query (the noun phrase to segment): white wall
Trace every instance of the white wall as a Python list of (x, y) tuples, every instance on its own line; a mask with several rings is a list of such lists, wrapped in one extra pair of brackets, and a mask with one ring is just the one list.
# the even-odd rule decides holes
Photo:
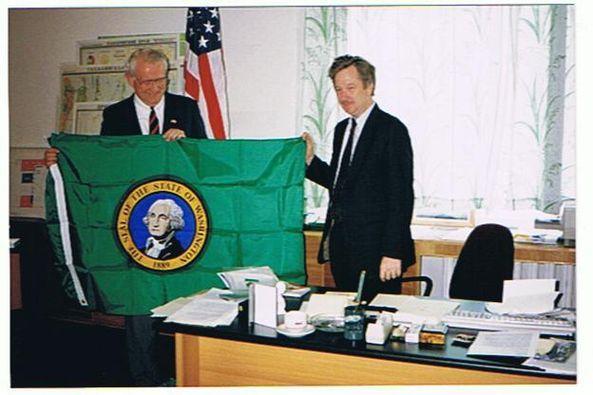
[[(105, 8), (97, 9), (9, 9), (9, 110), (11, 147), (46, 147), (45, 139), (55, 128), (59, 93), (59, 67), (61, 63), (77, 61), (76, 41), (91, 40), (103, 35), (184, 32), (186, 8)], [(297, 132), (298, 101), (298, 83), (302, 40), (303, 8), (227, 8), (221, 10), (221, 16), (232, 138), (261, 138), (294, 136)]]

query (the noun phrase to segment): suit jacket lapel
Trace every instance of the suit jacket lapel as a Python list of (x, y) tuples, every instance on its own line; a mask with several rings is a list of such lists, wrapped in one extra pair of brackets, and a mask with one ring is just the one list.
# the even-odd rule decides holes
[(335, 139), (335, 143), (333, 148), (335, 153), (332, 157), (332, 162), (330, 165), (332, 172), (332, 184), (335, 177), (340, 157), (341, 150), (346, 128), (349, 122), (344, 122), (344, 125), (336, 129), (335, 134), (336, 132)]
[(165, 92), (164, 108), (164, 112), (163, 129), (161, 132), (163, 133), (169, 129), (170, 127), (169, 123), (172, 118), (172, 114), (171, 113), (173, 109), (173, 107), (170, 102), (170, 98), (168, 92)]
[(142, 135), (142, 130), (139, 122), (136, 110), (134, 100), (134, 95), (133, 95), (128, 98), (128, 110), (130, 110), (126, 113), (130, 116), (129, 117), (127, 121), (129, 125), (130, 125), (129, 130), (136, 130), (136, 134)]
[(162, 134), (171, 128), (179, 128), (183, 129), (180, 123), (181, 121), (176, 110), (176, 106), (171, 103), (172, 99), (172, 95), (166, 91), (165, 96), (165, 101), (164, 116), (163, 129)]

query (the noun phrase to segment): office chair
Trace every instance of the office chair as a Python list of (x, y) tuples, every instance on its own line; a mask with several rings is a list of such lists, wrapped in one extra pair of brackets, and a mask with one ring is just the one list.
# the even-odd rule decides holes
[(426, 276), (413, 276), (409, 277), (400, 277), (394, 280), (401, 283), (412, 282), (422, 282), (426, 283), (426, 286), (422, 296), (430, 296), (433, 287), (433, 283), (432, 279)]
[(498, 302), (502, 301), (503, 284), (504, 280), (513, 279), (514, 251), (513, 237), (509, 229), (501, 225), (495, 224), (484, 224), (477, 227), (471, 232), (462, 248), (451, 279), (449, 294), (451, 298)]

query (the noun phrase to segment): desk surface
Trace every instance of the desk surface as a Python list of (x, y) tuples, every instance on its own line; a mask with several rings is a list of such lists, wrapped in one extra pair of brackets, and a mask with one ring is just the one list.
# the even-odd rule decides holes
[[(348, 357), (357, 362), (361, 358), (379, 363), (400, 363), (419, 365), (424, 369), (443, 367), (457, 374), (449, 380), (441, 377), (438, 382), (431, 377), (419, 378), (416, 384), (452, 383), (510, 383), (517, 382), (544, 383), (548, 382), (571, 383), (575, 382), (575, 377), (547, 373), (515, 363), (474, 358), (466, 356), (467, 349), (452, 345), (452, 339), (457, 331), (450, 328), (445, 348), (438, 348), (395, 342), (388, 342), (383, 345), (368, 344), (363, 341), (354, 343), (344, 339), (342, 333), (330, 333), (319, 331), (301, 338), (289, 338), (277, 333), (275, 329), (257, 325), (248, 325), (245, 313), (241, 313), (232, 325), (213, 328), (189, 326), (174, 324), (163, 324), (163, 330), (176, 334), (177, 363), (183, 365), (188, 353), (187, 345), (190, 338), (194, 339), (195, 353), (208, 349), (205, 342), (199, 343), (198, 339), (214, 341), (217, 347), (227, 347), (231, 354), (238, 353), (248, 343), (261, 349), (262, 356), (268, 354), (267, 350), (274, 349), (273, 355), (278, 356), (276, 362), (287, 369), (282, 363), (281, 350), (293, 352), (310, 351), (303, 357), (317, 359), (328, 355)], [(197, 361), (195, 367), (177, 366), (182, 385), (199, 385), (187, 379), (187, 369), (205, 369), (205, 361)], [(325, 383), (313, 381), (280, 382), (288, 385), (317, 384)], [(362, 382), (338, 381), (333, 384), (365, 384), (364, 379), (361, 375)], [(235, 385), (262, 385), (255, 382), (244, 382)], [(383, 384), (396, 384), (400, 382), (387, 381)], [(218, 356), (220, 362), (224, 362), (225, 356)], [(195, 377), (204, 377), (202, 373), (195, 373)], [(485, 377), (478, 381), (474, 381), (478, 377)], [(186, 350), (180, 350), (185, 343)], [(489, 376), (480, 373), (494, 373)], [(463, 333), (473, 333), (469, 329)], [(205, 385), (218, 385), (211, 382)], [(225, 343), (218, 340), (232, 341)], [(501, 382), (500, 376), (506, 377)], [(308, 364), (314, 364), (312, 359)], [(194, 355), (190, 359), (198, 357)]]

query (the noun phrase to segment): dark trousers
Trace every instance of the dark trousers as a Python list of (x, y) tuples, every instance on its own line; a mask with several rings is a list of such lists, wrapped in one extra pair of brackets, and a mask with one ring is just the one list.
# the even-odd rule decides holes
[(353, 247), (353, 239), (357, 236), (346, 231), (340, 222), (334, 224), (331, 230), (329, 242), (329, 246), (331, 269), (336, 285), (337, 291), (356, 292), (358, 287), (359, 278), (361, 270), (366, 270), (365, 280), (361, 299), (370, 302), (378, 293), (401, 294), (401, 283), (395, 280), (383, 282), (380, 280), (379, 273), (380, 262), (382, 257), (376, 253), (366, 253), (362, 251), (356, 251)]
[(130, 373), (132, 380), (134, 386), (158, 386), (162, 381), (159, 376), (158, 367), (157, 349), (158, 331), (155, 327), (155, 321), (148, 315), (136, 315), (132, 316), (125, 316), (125, 325), (126, 343)]

